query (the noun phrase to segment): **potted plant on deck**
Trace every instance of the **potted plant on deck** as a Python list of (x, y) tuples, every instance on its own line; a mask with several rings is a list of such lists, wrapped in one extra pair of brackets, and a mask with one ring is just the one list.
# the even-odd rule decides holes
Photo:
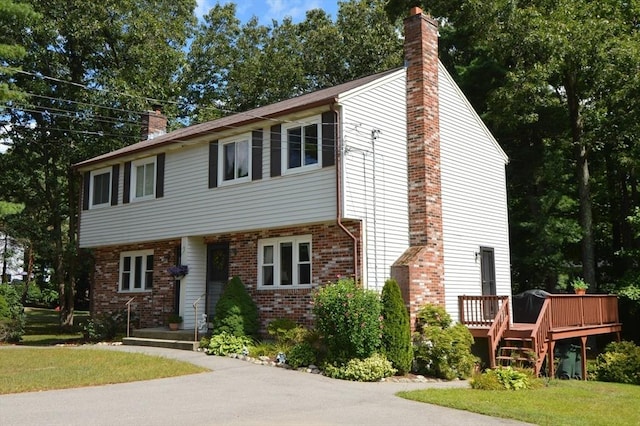
[(588, 285), (582, 278), (577, 278), (573, 280), (571, 284), (574, 290), (575, 294), (582, 295), (586, 294), (586, 291), (589, 286)]
[(180, 325), (183, 321), (183, 319), (180, 315), (176, 313), (173, 313), (169, 315), (168, 319), (169, 329), (173, 331), (177, 331)]

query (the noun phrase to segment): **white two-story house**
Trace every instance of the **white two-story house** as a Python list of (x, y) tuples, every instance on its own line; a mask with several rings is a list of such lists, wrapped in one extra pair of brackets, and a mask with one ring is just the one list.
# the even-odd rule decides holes
[[(183, 328), (195, 327), (194, 302), (199, 299), (198, 310), (211, 315), (225, 283), (233, 276), (239, 276), (258, 306), (263, 328), (272, 319), (287, 317), (307, 325), (312, 325), (311, 303), (313, 290), (342, 276), (352, 276), (369, 289), (381, 290), (386, 278), (397, 278), (412, 314), (425, 302), (441, 303), (457, 319), (457, 295), (511, 294), (505, 167), (507, 157), (437, 58), (437, 24), (418, 9), (405, 22), (406, 66), (273, 104), (160, 135), (75, 165), (84, 179), (79, 230), (80, 247), (92, 250), (95, 262), (91, 292), (91, 306), (93, 315), (120, 310), (130, 298), (144, 328), (166, 324), (168, 314), (177, 310), (185, 319)], [(167, 122), (158, 111), (146, 114), (147, 133), (158, 133)], [(188, 274), (177, 280), (166, 271), (173, 265), (188, 265)]]

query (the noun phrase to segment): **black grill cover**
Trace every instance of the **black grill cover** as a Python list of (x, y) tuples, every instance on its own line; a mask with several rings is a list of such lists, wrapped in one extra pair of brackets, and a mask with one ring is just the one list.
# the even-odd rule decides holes
[(519, 323), (535, 323), (537, 319), (545, 299), (551, 294), (541, 289), (531, 289), (533, 290), (528, 290), (516, 295), (512, 296), (513, 308), (513, 314), (514, 322)]

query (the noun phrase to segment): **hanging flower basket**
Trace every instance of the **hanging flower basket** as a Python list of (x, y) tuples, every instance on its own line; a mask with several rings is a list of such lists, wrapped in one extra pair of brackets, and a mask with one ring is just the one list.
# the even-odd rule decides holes
[(188, 266), (186, 265), (176, 265), (168, 268), (167, 272), (173, 277), (176, 279), (180, 279), (184, 277), (184, 276), (188, 274)]

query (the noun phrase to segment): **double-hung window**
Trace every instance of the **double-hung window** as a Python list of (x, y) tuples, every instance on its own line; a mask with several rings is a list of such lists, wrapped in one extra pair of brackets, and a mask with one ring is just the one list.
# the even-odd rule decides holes
[(251, 168), (251, 150), (250, 135), (244, 136), (227, 142), (223, 141), (219, 146), (221, 151), (219, 154), (220, 163), (218, 169), (221, 175), (220, 182), (239, 182), (251, 180), (250, 172)]
[(304, 236), (288, 237), (260, 240), (258, 244), (258, 254), (259, 264), (258, 277), (259, 287), (264, 289), (271, 288), (284, 288), (307, 287), (311, 286), (312, 262), (312, 247), (310, 234)]
[(122, 252), (120, 258), (120, 271), (119, 290), (122, 292), (135, 292), (151, 290), (153, 283), (153, 267), (154, 259), (153, 250), (145, 250), (141, 251)]
[(109, 205), (111, 201), (111, 167), (90, 172), (91, 176), (90, 180), (91, 184), (90, 197), (90, 204), (91, 208), (101, 207)]
[(152, 157), (132, 162), (131, 190), (133, 200), (141, 200), (155, 198), (156, 174), (156, 157)]
[(300, 169), (315, 167), (319, 167), (321, 163), (321, 128), (320, 123), (316, 122), (311, 124), (290, 126), (285, 129), (285, 145), (283, 162), (286, 166), (287, 170)]

